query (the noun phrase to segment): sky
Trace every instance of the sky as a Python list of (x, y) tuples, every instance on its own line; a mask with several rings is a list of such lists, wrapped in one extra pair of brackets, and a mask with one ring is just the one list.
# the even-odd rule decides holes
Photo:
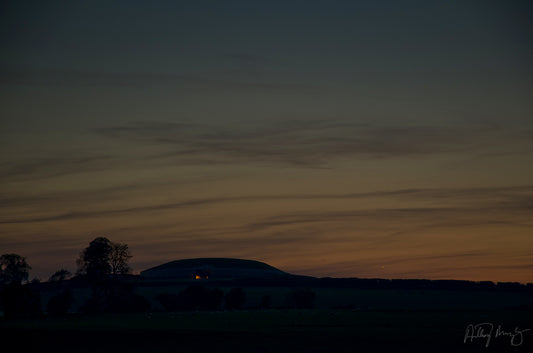
[(129, 245), (135, 273), (171, 260), (200, 257), (235, 257), (262, 261), (290, 273), (320, 277), (415, 278), (533, 282), (533, 4), (529, 1), (237, 1), (20, 1), (0, 3), (0, 253), (20, 253), (33, 268), (29, 276), (45, 280), (60, 267), (76, 272), (75, 258), (98, 235)]

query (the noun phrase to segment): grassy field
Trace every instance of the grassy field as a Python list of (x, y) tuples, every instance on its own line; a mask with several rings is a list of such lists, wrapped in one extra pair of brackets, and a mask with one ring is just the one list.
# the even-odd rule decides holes
[[(358, 309), (407, 309), (420, 310), (441, 309), (468, 310), (477, 309), (481, 310), (486, 309), (490, 310), (516, 308), (523, 306), (533, 307), (533, 299), (530, 293), (524, 292), (513, 292), (479, 291), (474, 292), (446, 290), (372, 289), (334, 288), (311, 288), (316, 295), (314, 307), (320, 309), (337, 309), (341, 308)], [(286, 304), (286, 296), (295, 288), (279, 287), (244, 287), (246, 294), (246, 308), (254, 308), (259, 306), (262, 297), (266, 295), (271, 297), (273, 308), (283, 308)], [(157, 307), (157, 302), (154, 298), (160, 293), (178, 293), (188, 286), (154, 287), (137, 288), (136, 293), (149, 299)], [(226, 293), (232, 288), (220, 286), (220, 289)]]
[(524, 343), (517, 347), (512, 347), (509, 337), (492, 338), (488, 348), (484, 346), (486, 340), (480, 339), (464, 343), (465, 330), (468, 324), (487, 322), (502, 326), (506, 330), (533, 328), (533, 312), (521, 310), (496, 310), (492, 311), (460, 310), (315, 310), (266, 310), (171, 313), (77, 316), (65, 318), (1, 321), (0, 326), (4, 347), (10, 340), (19, 347), (18, 351), (37, 352), (529, 352), (533, 345), (533, 332), (524, 332)]
[[(191, 283), (178, 283), (167, 286), (138, 286), (134, 292), (151, 300), (154, 312), (141, 314), (109, 314), (87, 315), (72, 314), (62, 318), (45, 317), (33, 319), (0, 320), (0, 337), (4, 347), (11, 343), (17, 345), (17, 352), (52, 352), (56, 353), (95, 352), (233, 352), (324, 352), (328, 353), (349, 352), (533, 352), (533, 300), (531, 293), (522, 291), (467, 291), (451, 290), (324, 288), (312, 288), (316, 295), (314, 310), (287, 310), (285, 298), (295, 288), (279, 287), (245, 287), (246, 301), (244, 310), (237, 311), (161, 312), (154, 297), (161, 293), (178, 293)], [(491, 322), (495, 331), (499, 324), (507, 332), (526, 329), (532, 329), (523, 333), (523, 343), (514, 347), (509, 336), (496, 337), (493, 331), (488, 347), (484, 347), (487, 339), (480, 338), (464, 343), (467, 325)], [(78, 306), (90, 296), (90, 289), (73, 289)], [(264, 295), (271, 296), (272, 309), (256, 309)], [(41, 292), (44, 304), (58, 289)], [(217, 286), (227, 294), (232, 287)]]
[[(380, 289), (325, 288), (311, 288), (316, 295), (314, 308), (321, 309), (381, 309), (385, 310), (394, 309), (417, 310), (447, 309), (456, 310), (497, 310), (516, 309), (522, 307), (533, 307), (533, 299), (531, 294), (526, 292), (468, 291), (439, 290), (393, 289), (386, 290)], [(251, 309), (259, 307), (263, 296), (271, 296), (271, 308), (284, 308), (286, 304), (286, 297), (295, 288), (279, 287), (244, 287), (246, 298), (245, 308)], [(150, 300), (155, 311), (163, 309), (155, 298), (161, 293), (171, 293), (176, 294), (192, 284), (188, 283), (170, 286), (154, 287), (139, 287), (134, 292)], [(88, 289), (73, 289), (75, 302), (72, 308), (76, 311), (88, 300), (92, 292)], [(53, 295), (59, 294), (61, 290), (41, 291), (41, 299), (43, 303), (47, 303)], [(232, 287), (217, 286), (226, 294)]]

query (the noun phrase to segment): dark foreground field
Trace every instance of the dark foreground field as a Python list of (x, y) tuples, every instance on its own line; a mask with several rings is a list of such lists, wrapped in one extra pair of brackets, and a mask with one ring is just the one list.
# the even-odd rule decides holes
[[(17, 347), (16, 352), (217, 352), (477, 352), (530, 352), (533, 345), (533, 331), (523, 332), (523, 342), (518, 346), (512, 346), (510, 336), (504, 335), (496, 336), (495, 332), (499, 324), (506, 332), (533, 328), (533, 316), (530, 310), (496, 310), (492, 311), (446, 310), (313, 310), (270, 310), (137, 314), (84, 316), (72, 316), (65, 318), (0, 321), (2, 347)], [(495, 326), (487, 348), (485, 337), (464, 343), (465, 331), (468, 324), (491, 323)], [(520, 336), (515, 336), (515, 344), (519, 343)]]

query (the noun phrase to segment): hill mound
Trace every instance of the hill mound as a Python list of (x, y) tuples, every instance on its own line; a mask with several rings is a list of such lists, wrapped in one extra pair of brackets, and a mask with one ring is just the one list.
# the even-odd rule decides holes
[(172, 261), (146, 270), (141, 272), (141, 276), (151, 278), (180, 279), (206, 279), (210, 278), (221, 279), (232, 278), (230, 279), (241, 278), (261, 278), (286, 275), (288, 274), (274, 267), (262, 262), (251, 260), (228, 258), (196, 258), (194, 259), (187, 259)]

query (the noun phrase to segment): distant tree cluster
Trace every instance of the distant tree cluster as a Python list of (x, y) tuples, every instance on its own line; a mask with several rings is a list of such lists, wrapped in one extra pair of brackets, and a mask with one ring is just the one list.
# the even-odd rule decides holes
[[(97, 312), (104, 311), (109, 312), (148, 311), (151, 305), (146, 299), (133, 293), (133, 287), (119, 281), (120, 276), (130, 273), (129, 261), (132, 256), (127, 244), (112, 242), (104, 237), (97, 237), (81, 252), (77, 262), (78, 267), (77, 278), (90, 285), (93, 289), (92, 295), (82, 308), (86, 311)], [(28, 284), (29, 271), (31, 268), (24, 257), (16, 254), (5, 254), (0, 257), (0, 304), (6, 317), (20, 317), (37, 315), (41, 313), (41, 299), (36, 287), (40, 281), (35, 280)], [(46, 311), (51, 315), (65, 315), (70, 309), (75, 299), (72, 291), (63, 284), (73, 276), (67, 269), (59, 269), (49, 279), (49, 283), (53, 284), (59, 289), (63, 288), (61, 292), (53, 296), (46, 305)]]
[(246, 295), (243, 289), (241, 288), (232, 288), (226, 295), (225, 297), (226, 309), (232, 310), (233, 309), (241, 309), (243, 306), (246, 300)]
[(173, 312), (178, 311), (205, 310), (218, 310), (225, 308), (230, 310), (237, 309), (241, 309), (244, 305), (246, 298), (245, 291), (241, 288), (233, 288), (226, 294), (221, 290), (217, 288), (213, 289), (209, 289), (200, 285), (193, 285), (176, 294), (166, 293), (161, 293), (155, 299), (163, 306), (165, 310)]
[[(49, 315), (60, 316), (68, 313), (75, 301), (74, 293), (69, 283), (77, 283), (92, 289), (91, 295), (79, 309), (82, 312), (90, 313), (103, 312), (143, 312), (151, 309), (151, 304), (147, 299), (135, 293), (135, 286), (124, 279), (131, 269), (128, 263), (132, 256), (127, 244), (113, 242), (105, 237), (96, 237), (80, 254), (77, 263), (78, 268), (73, 282), (69, 281), (72, 277), (71, 272), (63, 268), (51, 275), (48, 282), (57, 291), (45, 305), (46, 311)], [(39, 294), (27, 284), (30, 267), (25, 258), (15, 254), (5, 254), (0, 257), (0, 284), (2, 288), (1, 298), (6, 316), (11, 317), (36, 315), (40, 313), (41, 304)], [(243, 308), (246, 302), (246, 292), (241, 288), (232, 288), (226, 293), (217, 288), (212, 289), (199, 285), (193, 285), (177, 293), (162, 293), (155, 298), (166, 311), (211, 310), (238, 310)], [(288, 308), (313, 308), (315, 293), (309, 290), (294, 290), (287, 295), (286, 304)], [(271, 305), (271, 296), (262, 296), (259, 307), (268, 309)]]
[(299, 289), (290, 292), (286, 298), (286, 303), (288, 308), (301, 309), (309, 309), (313, 308), (315, 299), (315, 294), (312, 290), (308, 289)]
[(128, 283), (115, 282), (111, 282), (93, 292), (92, 296), (84, 303), (80, 309), (81, 312), (86, 313), (115, 313), (138, 312), (148, 312), (151, 308), (151, 303), (144, 297), (134, 293), (134, 286)]
[(200, 285), (195, 285), (187, 288), (177, 294), (163, 293), (158, 295), (156, 299), (165, 309), (167, 311), (177, 311), (200, 310), (216, 310), (220, 309), (224, 298), (224, 293), (219, 289), (209, 289)]
[[(170, 293), (162, 293), (155, 297), (156, 299), (166, 311), (175, 312), (179, 311), (202, 310), (218, 310), (222, 309), (231, 310), (238, 310), (243, 308), (246, 302), (246, 292), (241, 288), (232, 288), (225, 295), (221, 289), (210, 289), (200, 285), (195, 285), (187, 288), (176, 294)], [(286, 297), (285, 307), (291, 309), (313, 309), (316, 296), (315, 292), (310, 289), (297, 289), (289, 292)], [(261, 298), (258, 308), (267, 309), (271, 307), (272, 299), (270, 295), (266, 295)]]
[(82, 306), (81, 310), (85, 312), (137, 312), (149, 310), (150, 304), (147, 299), (134, 293), (134, 287), (127, 283), (120, 281), (120, 276), (125, 275), (130, 273), (131, 269), (128, 263), (132, 256), (130, 252), (127, 244), (111, 242), (110, 240), (104, 237), (97, 237), (81, 252), (77, 262), (78, 268), (77, 275), (88, 282), (92, 286), (93, 291), (92, 295), (86, 303)]

